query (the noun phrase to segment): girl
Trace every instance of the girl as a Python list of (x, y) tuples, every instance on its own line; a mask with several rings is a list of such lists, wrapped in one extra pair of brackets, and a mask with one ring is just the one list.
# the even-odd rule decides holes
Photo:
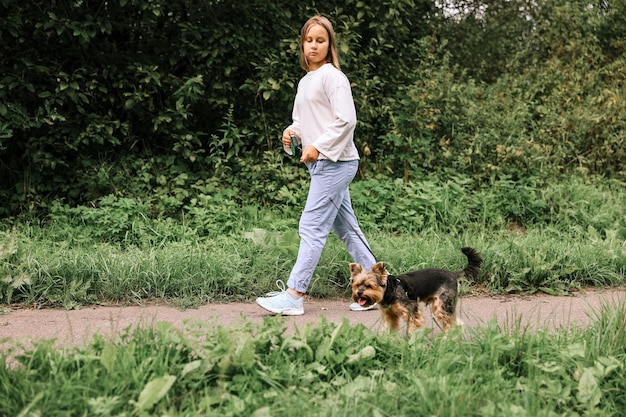
[[(287, 290), (257, 298), (256, 303), (263, 308), (275, 314), (292, 315), (304, 315), (303, 298), (309, 286), (331, 228), (342, 241), (353, 260), (369, 268), (375, 264), (376, 260), (359, 226), (351, 204), (349, 185), (354, 178), (358, 169), (359, 155), (353, 140), (357, 118), (349, 81), (340, 69), (334, 30), (329, 20), (322, 16), (314, 16), (305, 23), (300, 34), (300, 62), (303, 69), (307, 72), (299, 82), (292, 115), (293, 123), (283, 131), (282, 142), (287, 153), (291, 154), (291, 135), (301, 138), (302, 149), (301, 161), (307, 165), (311, 178), (307, 200), (299, 222), (300, 245), (297, 259), (288, 279)], [(354, 310), (362, 310), (356, 303), (350, 306)]]

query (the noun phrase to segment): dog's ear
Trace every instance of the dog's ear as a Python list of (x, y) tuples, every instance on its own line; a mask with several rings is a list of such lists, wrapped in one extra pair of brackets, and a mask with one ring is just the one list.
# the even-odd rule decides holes
[(385, 274), (384, 262), (379, 262), (372, 266), (372, 272), (377, 273), (375, 274), (381, 275)]
[(361, 273), (363, 268), (362, 267), (360, 264), (356, 263), (351, 263), (349, 264), (351, 273), (351, 277), (353, 277)]
[(379, 262), (372, 266), (372, 271), (377, 277), (380, 285), (382, 286), (386, 286), (387, 280), (387, 275), (388, 275), (383, 262)]

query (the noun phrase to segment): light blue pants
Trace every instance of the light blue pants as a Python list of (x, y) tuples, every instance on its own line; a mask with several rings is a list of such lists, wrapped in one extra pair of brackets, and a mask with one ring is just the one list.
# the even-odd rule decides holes
[(303, 293), (307, 291), (309, 285), (324, 248), (328, 235), (332, 229), (342, 241), (353, 260), (369, 269), (376, 261), (360, 228), (351, 204), (349, 186), (356, 174), (358, 167), (358, 160), (334, 162), (326, 159), (307, 164), (311, 178), (308, 196), (299, 224), (300, 245), (297, 260), (291, 272), (288, 282), (288, 287)]

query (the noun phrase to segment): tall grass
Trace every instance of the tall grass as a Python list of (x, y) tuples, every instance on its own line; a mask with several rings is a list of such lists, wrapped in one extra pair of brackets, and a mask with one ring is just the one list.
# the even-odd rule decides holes
[(268, 318), (261, 324), (244, 323), (235, 328), (225, 328), (203, 321), (189, 322), (183, 330), (164, 322), (148, 328), (129, 329), (117, 340), (106, 340), (97, 335), (87, 346), (60, 351), (48, 342), (39, 342), (21, 352), (6, 350), (1, 357), (4, 366), (0, 367), (0, 415), (93, 416), (165, 415), (176, 416), (210, 415), (229, 416), (353, 416), (356, 409), (360, 415), (387, 416), (533, 416), (622, 415), (626, 405), (626, 335), (625, 330), (626, 304), (605, 304), (586, 330), (575, 327), (531, 332), (522, 327), (502, 329), (495, 322), (466, 330), (457, 327), (446, 339), (426, 329), (406, 339), (394, 334), (373, 332), (362, 325), (328, 323), (324, 319), (292, 332), (285, 332), (285, 321), (279, 317)]
[[(57, 205), (45, 221), (6, 222), (0, 225), (0, 300), (5, 303), (23, 303), (42, 306), (58, 305), (75, 309), (84, 304), (118, 302), (142, 303), (147, 299), (166, 299), (184, 308), (212, 301), (248, 300), (275, 288), (276, 279), (286, 280), (296, 257), (299, 239), (297, 233), (299, 208), (280, 209), (245, 207), (236, 212), (231, 205), (209, 206), (182, 213), (180, 218), (150, 218), (142, 203), (110, 198), (102, 201), (100, 207), (71, 208)], [(543, 292), (558, 294), (586, 286), (613, 286), (626, 284), (626, 220), (623, 207), (626, 189), (617, 182), (573, 178), (547, 187), (531, 182), (495, 181), (492, 188), (473, 191), (471, 179), (454, 178), (438, 182), (432, 177), (416, 183), (361, 181), (354, 184), (352, 194), (355, 208), (377, 259), (385, 262), (391, 274), (428, 266), (461, 269), (466, 261), (459, 248), (472, 245), (482, 254), (485, 261), (480, 278), (475, 282), (464, 283), (465, 291), (484, 286), (492, 292)], [(340, 241), (331, 234), (309, 289), (311, 295), (319, 297), (347, 295), (349, 257)]]

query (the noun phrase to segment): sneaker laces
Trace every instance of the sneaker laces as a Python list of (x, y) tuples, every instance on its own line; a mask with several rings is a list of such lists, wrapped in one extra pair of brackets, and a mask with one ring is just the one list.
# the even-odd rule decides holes
[(276, 283), (277, 287), (281, 290), (280, 291), (276, 291), (268, 292), (266, 295), (266, 297), (271, 297), (279, 295), (287, 290), (285, 283), (281, 280), (280, 279), (276, 281)]

